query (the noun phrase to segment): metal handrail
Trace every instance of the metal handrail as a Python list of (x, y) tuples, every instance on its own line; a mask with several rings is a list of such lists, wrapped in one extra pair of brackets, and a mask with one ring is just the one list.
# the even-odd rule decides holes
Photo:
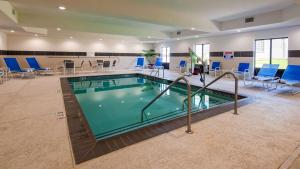
[[(235, 81), (235, 95), (234, 100), (235, 98), (234, 109), (234, 114), (237, 115), (238, 115), (237, 111), (237, 107), (238, 93), (238, 79), (235, 75), (234, 73), (230, 72), (226, 72), (220, 76), (219, 77), (215, 79), (211, 82), (200, 89), (193, 93), (191, 97), (193, 97), (198, 93), (209, 87), (211, 85), (222, 78), (227, 75), (232, 75), (234, 77)], [(189, 99), (187, 98), (183, 101), (182, 110), (184, 109), (185, 102)]]
[(184, 77), (186, 76), (182, 76), (178, 78), (173, 82), (163, 91), (157, 96), (152, 100), (142, 109), (141, 114), (141, 122), (145, 121), (144, 120), (144, 113), (147, 108), (151, 105), (158, 99), (174, 85), (180, 81), (180, 80), (184, 80), (187, 86), (188, 93), (187, 102), (188, 100), (188, 105), (187, 122), (187, 128), (186, 132), (190, 134), (192, 133), (191, 126), (191, 87), (189, 81)]

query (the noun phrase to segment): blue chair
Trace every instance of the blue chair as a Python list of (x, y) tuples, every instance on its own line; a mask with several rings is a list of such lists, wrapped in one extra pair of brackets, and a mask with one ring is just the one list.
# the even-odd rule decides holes
[(31, 57), (30, 58), (26, 58), (26, 60), (28, 64), (30, 67), (31, 68), (37, 71), (41, 71), (50, 70), (46, 68), (42, 68), (36, 59), (37, 58)]
[(16, 58), (4, 58), (5, 63), (10, 73), (22, 73), (27, 72), (26, 70), (21, 68), (19, 65), (18, 60), (17, 62)]
[[(244, 79), (244, 84), (247, 85), (246, 82), (248, 80), (250, 80), (252, 83), (256, 81), (262, 82), (262, 83), (265, 88), (265, 83), (271, 82), (270, 83), (272, 84), (273, 81), (278, 79), (278, 77), (275, 77), (279, 67), (279, 64), (263, 64), (262, 69), (261, 67), (257, 75), (249, 79)], [(266, 88), (270, 89), (270, 88), (267, 84)]]
[(42, 68), (38, 62), (35, 57), (30, 57), (26, 58), (26, 60), (30, 68), (36, 71), (40, 74), (47, 75), (52, 75), (53, 73), (51, 69), (49, 68)]
[(150, 75), (152, 75), (152, 73), (155, 73), (155, 77), (156, 75), (159, 76), (160, 70), (161, 68), (163, 71), (163, 78), (164, 76), (164, 67), (162, 62), (162, 58), (161, 57), (157, 57), (155, 63), (152, 68), (154, 69), (150, 72)]
[(254, 79), (268, 80), (272, 80), (274, 79), (279, 67), (279, 64), (263, 64), (262, 68), (259, 71), (257, 75), (257, 76), (254, 77)]
[(143, 69), (144, 67), (145, 58), (143, 57), (138, 57), (136, 60), (136, 64), (135, 68)]
[(154, 67), (160, 67), (158, 68), (162, 67), (162, 58), (161, 57), (157, 57), (155, 63)]
[(250, 67), (250, 63), (239, 63), (239, 65), (237, 69), (233, 69), (233, 73), (237, 76), (243, 76), (244, 79), (247, 78), (247, 74), (249, 78), (250, 77), (250, 73), (249, 69)]
[(221, 62), (212, 62), (211, 66), (211, 70), (210, 68), (209, 72), (213, 72), (215, 77), (216, 77), (218, 72), (221, 73)]
[(25, 75), (25, 73), (29, 73), (34, 71), (34, 69), (22, 69), (19, 65), (18, 60), (17, 62), (16, 58), (4, 58), (4, 61), (7, 67), (8, 71), (8, 73), (17, 74), (21, 74), (21, 77), (24, 77)]
[(185, 60), (181, 60), (179, 64), (179, 67), (180, 73), (185, 73), (186, 69), (187, 63)]
[[(281, 78), (278, 82), (283, 86), (281, 87), (286, 86), (292, 86), (300, 84), (300, 65), (288, 65)], [(294, 94), (298, 93), (300, 92), (296, 92)]]

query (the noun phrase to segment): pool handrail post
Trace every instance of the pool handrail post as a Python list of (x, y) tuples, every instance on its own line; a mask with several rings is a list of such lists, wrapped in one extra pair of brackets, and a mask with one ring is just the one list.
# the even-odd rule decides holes
[[(208, 84), (198, 90), (191, 95), (191, 97), (193, 97), (198, 93), (204, 91), (204, 89), (207, 89), (210, 85), (214, 84), (214, 83), (222, 78), (227, 75), (232, 75), (235, 80), (235, 88), (234, 101), (235, 99), (234, 104), (234, 113), (232, 114), (238, 115), (237, 109), (238, 105), (237, 103), (238, 99), (238, 79), (234, 73), (230, 72), (225, 72), (225, 73), (215, 79)], [(184, 110), (184, 106), (186, 101), (188, 101), (188, 98), (186, 98), (183, 102), (182, 106), (182, 110)]]
[(188, 104), (187, 121), (187, 128), (186, 133), (190, 133), (189, 134), (193, 133), (191, 129), (191, 123), (192, 119), (191, 114), (191, 87), (189, 82), (184, 75), (178, 78), (173, 82), (163, 91), (152, 100), (142, 109), (141, 114), (141, 122), (145, 121), (144, 120), (144, 114), (145, 110), (149, 107), (166, 92), (174, 85), (180, 81), (180, 80), (184, 80), (187, 86), (188, 94)]

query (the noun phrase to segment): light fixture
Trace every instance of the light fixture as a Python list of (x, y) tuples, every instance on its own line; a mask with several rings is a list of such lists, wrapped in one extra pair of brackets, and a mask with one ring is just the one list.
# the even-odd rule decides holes
[(38, 37), (38, 34), (34, 34), (35, 37)]
[(10, 30), (11, 34), (12, 33), (16, 32), (14, 30)]
[(146, 38), (151, 39), (151, 36), (149, 36)]
[(56, 28), (57, 31), (61, 31), (61, 28)]
[(175, 39), (178, 40), (180, 40), (180, 38)]
[(59, 8), (57, 9), (62, 10), (66, 10), (66, 7), (62, 5), (61, 5), (57, 7)]
[(197, 28), (192, 27), (191, 30), (195, 30)]
[(70, 35), (70, 39), (73, 39), (72, 35), (71, 37)]
[(242, 31), (239, 29), (236, 31), (239, 33)]
[(101, 41), (104, 39), (100, 38), (98, 39)]

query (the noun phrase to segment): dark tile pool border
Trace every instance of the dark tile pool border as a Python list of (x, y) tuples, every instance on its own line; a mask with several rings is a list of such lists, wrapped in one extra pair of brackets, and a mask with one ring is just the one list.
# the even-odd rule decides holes
[[(101, 140), (96, 140), (88, 124), (80, 106), (70, 86), (67, 78), (61, 78), (61, 85), (65, 108), (67, 121), (69, 132), (74, 158), (75, 163), (78, 164), (89, 160), (109, 153), (125, 147), (142, 141), (159, 135), (177, 129), (186, 125), (186, 117), (182, 117), (171, 120), (158, 123), (154, 124), (138, 129), (125, 133)], [(215, 107), (192, 114), (192, 122), (196, 122), (229, 111), (233, 109), (233, 102), (231, 102)], [(242, 106), (251, 102), (251, 100), (245, 96), (239, 95), (238, 107)], [(233, 93), (223, 91), (215, 90), (210, 89), (210, 90), (225, 93), (223, 94), (233, 95)], [(167, 80), (137, 73), (136, 75), (147, 76), (154, 79)], [(115, 74), (111, 75), (100, 75), (103, 76), (113, 76), (124, 75), (122, 74)], [(166, 81), (171, 82), (171, 79)], [(191, 85), (194, 87), (199, 87), (197, 86)]]

